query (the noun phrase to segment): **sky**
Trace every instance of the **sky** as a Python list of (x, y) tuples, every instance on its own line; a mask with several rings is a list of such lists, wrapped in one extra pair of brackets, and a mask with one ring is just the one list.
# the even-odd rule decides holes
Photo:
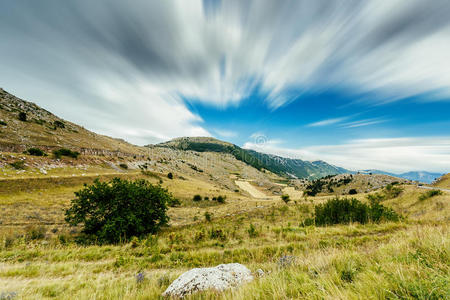
[(99, 133), (121, 138), (139, 145), (162, 142), (179, 136), (212, 136), (249, 149), (305, 160), (320, 160), (353, 170), (374, 169), (396, 172), (419, 170), (450, 173), (450, 2), (446, 0), (334, 1), (330, 0), (256, 1), (138, 0), (129, 1), (111, 0), (1, 0), (0, 5), (0, 87), (17, 96), (36, 103), (59, 116)]

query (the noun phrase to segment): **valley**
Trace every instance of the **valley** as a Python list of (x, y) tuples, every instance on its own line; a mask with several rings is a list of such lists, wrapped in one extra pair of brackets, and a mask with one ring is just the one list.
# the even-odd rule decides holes
[[(189, 269), (236, 262), (246, 265), (255, 275), (255, 280), (235, 289), (218, 292), (210, 290), (190, 295), (186, 299), (442, 299), (449, 298), (449, 266), (450, 256), (449, 222), (450, 218), (448, 174), (432, 185), (426, 185), (429, 189), (442, 188), (442, 192), (431, 195), (414, 181), (381, 174), (357, 174), (325, 163), (283, 159), (279, 165), (275, 164), (278, 158), (245, 150), (229, 143), (210, 138), (183, 138), (160, 144), (139, 147), (123, 141), (95, 134), (2, 91), (0, 118), (5, 125), (0, 126), (0, 294), (5, 300), (8, 295), (18, 299), (157, 299), (178, 276)], [(65, 212), (70, 206), (76, 192), (98, 179), (104, 183), (114, 178), (133, 180), (142, 179), (168, 190), (180, 202), (168, 208), (169, 224), (159, 232), (129, 239), (117, 244), (83, 243), (79, 238), (81, 227), (71, 227), (65, 221)], [(314, 216), (316, 207), (336, 197), (356, 199), (365, 204), (375, 199), (401, 216), (398, 221), (390, 220), (361, 224), (357, 222), (324, 226), (307, 223)], [(30, 154), (32, 148), (42, 149), (43, 154), (38, 156)], [(27, 112), (27, 121), (18, 120), (18, 113)], [(70, 150), (69, 155), (57, 155), (60, 149)], [(256, 277), (259, 268), (265, 275)]]

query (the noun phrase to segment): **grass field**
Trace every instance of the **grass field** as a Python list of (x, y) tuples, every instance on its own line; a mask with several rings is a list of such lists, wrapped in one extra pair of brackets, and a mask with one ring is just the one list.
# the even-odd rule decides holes
[[(365, 225), (355, 224), (324, 227), (303, 226), (303, 220), (311, 215), (315, 205), (331, 197), (292, 198), (288, 205), (275, 196), (265, 200), (250, 198), (244, 193), (225, 190), (209, 182), (191, 178), (169, 180), (164, 174), (143, 175), (134, 171), (99, 175), (103, 181), (118, 176), (125, 178), (145, 178), (156, 184), (162, 179), (162, 184), (183, 201), (180, 207), (170, 209), (171, 225), (158, 234), (119, 245), (78, 245), (74, 239), (79, 228), (71, 228), (63, 223), (64, 212), (73, 197), (73, 192), (81, 188), (84, 182), (90, 182), (97, 176), (91, 174), (53, 178), (18, 179), (0, 179), (0, 294), (14, 293), (18, 299), (157, 299), (172, 281), (187, 269), (236, 262), (242, 263), (252, 270), (263, 269), (267, 275), (237, 289), (220, 294), (209, 292), (192, 295), (192, 299), (412, 299), (445, 299), (450, 297), (450, 271), (449, 206), (450, 194), (446, 193), (421, 201), (419, 197), (424, 191), (412, 186), (403, 186), (404, 190), (398, 197), (384, 201), (383, 204), (393, 208), (405, 217), (402, 221)], [(196, 194), (207, 196), (227, 195), (226, 204), (218, 204), (211, 201), (192, 202), (191, 197)], [(286, 254), (295, 257), (290, 265), (280, 266), (278, 260)], [(205, 218), (205, 211), (213, 215), (210, 223)], [(144, 280), (135, 279), (138, 273), (144, 274)], [(365, 201), (365, 194), (357, 194), (357, 198)]]

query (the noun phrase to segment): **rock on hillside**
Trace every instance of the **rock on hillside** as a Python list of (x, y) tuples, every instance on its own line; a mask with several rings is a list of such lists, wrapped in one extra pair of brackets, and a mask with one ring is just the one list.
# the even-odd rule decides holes
[(253, 277), (250, 270), (245, 267), (245, 266), (238, 263), (233, 263), (229, 264), (223, 264), (210, 268), (198, 268), (192, 269), (184, 273), (171, 284), (161, 296), (178, 297), (183, 297), (196, 292), (212, 289), (218, 291), (223, 291), (230, 288), (238, 286), (246, 282), (252, 281)]

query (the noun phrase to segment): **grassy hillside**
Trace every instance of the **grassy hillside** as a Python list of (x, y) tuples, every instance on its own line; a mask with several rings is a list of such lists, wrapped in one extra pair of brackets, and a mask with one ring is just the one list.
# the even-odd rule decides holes
[[(399, 196), (382, 203), (403, 214), (406, 218), (399, 222), (360, 225), (356, 224), (322, 227), (302, 226), (302, 222), (313, 213), (314, 205), (326, 201), (327, 196), (310, 197), (306, 200), (297, 197), (286, 206), (278, 197), (270, 200), (257, 200), (233, 194), (204, 183), (189, 179), (164, 180), (163, 184), (178, 196), (191, 193), (210, 195), (227, 192), (227, 203), (219, 205), (206, 202), (196, 203), (185, 197), (180, 207), (170, 209), (171, 226), (158, 234), (120, 245), (90, 246), (79, 245), (73, 240), (79, 229), (66, 226), (62, 220), (63, 209), (67, 207), (72, 192), (82, 187), (80, 179), (58, 185), (55, 178), (32, 182), (19, 180), (13, 189), (0, 195), (0, 209), (4, 212), (0, 226), (0, 278), (3, 292), (14, 292), (21, 299), (157, 299), (169, 284), (184, 271), (194, 267), (212, 266), (223, 263), (236, 262), (243, 263), (253, 271), (260, 268), (267, 274), (240, 288), (220, 294), (209, 292), (193, 295), (187, 299), (309, 299), (313, 298), (372, 299), (390, 298), (413, 299), (448, 299), (450, 246), (448, 193), (422, 201), (417, 200), (423, 191), (413, 186), (401, 186), (405, 189)], [(280, 258), (287, 255), (293, 258), (291, 264), (279, 264)], [(123, 172), (120, 176), (132, 178), (144, 175)], [(210, 223), (205, 219), (204, 212), (213, 214)], [(356, 194), (356, 198), (366, 201), (366, 194)], [(136, 280), (136, 274), (144, 274), (144, 280)], [(158, 177), (147, 177), (151, 182), (158, 182)]]
[(444, 175), (439, 178), (438, 179), (433, 185), (433, 186), (437, 187), (450, 189), (450, 173)]
[(232, 155), (237, 159), (246, 163), (254, 167), (259, 170), (265, 169), (279, 175), (292, 178), (305, 178), (314, 179), (329, 175), (339, 174), (349, 172), (345, 169), (333, 166), (322, 161), (317, 161), (311, 162), (298, 159), (292, 159), (261, 153), (251, 150), (243, 149), (235, 145), (212, 138), (204, 137), (185, 137), (176, 139), (156, 145), (158, 147), (166, 147), (175, 149), (196, 151), (199, 152), (214, 152), (227, 153)]
[[(81, 152), (102, 153), (101, 151), (92, 151), (95, 150), (103, 150), (107, 153), (114, 152), (132, 154), (144, 154), (145, 148), (135, 146), (122, 140), (100, 135), (87, 130), (82, 127), (58, 117), (33, 103), (17, 98), (0, 88), (0, 150), (13, 152), (26, 150), (27, 147), (36, 146), (43, 148), (58, 148), (63, 147), (81, 151), (82, 148), (91, 149)], [(21, 115), (24, 120), (19, 120)]]

